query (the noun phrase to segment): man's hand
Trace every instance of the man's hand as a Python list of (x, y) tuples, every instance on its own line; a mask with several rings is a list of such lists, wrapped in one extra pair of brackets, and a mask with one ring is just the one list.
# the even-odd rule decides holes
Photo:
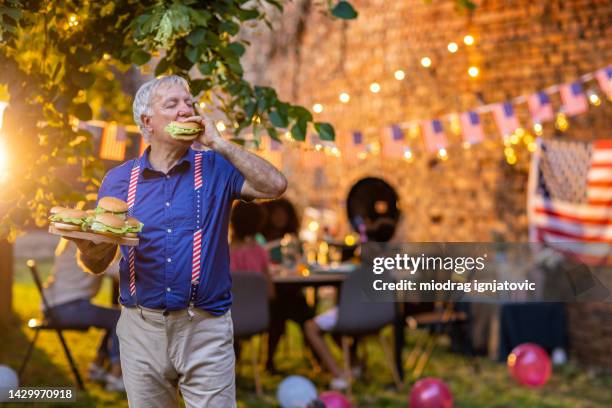
[(114, 253), (116, 250), (117, 245), (110, 243), (101, 243), (97, 244), (93, 242), (88, 240), (69, 237), (63, 237), (66, 239), (74, 242), (83, 256), (92, 260), (96, 261), (102, 259), (106, 256), (112, 251)]
[(185, 122), (194, 122), (198, 123), (203, 127), (204, 131), (198, 135), (198, 137), (196, 140), (206, 147), (212, 148), (214, 144), (217, 140), (221, 139), (221, 136), (212, 120), (208, 117), (203, 115), (201, 116), (195, 116), (189, 117), (184, 119)]

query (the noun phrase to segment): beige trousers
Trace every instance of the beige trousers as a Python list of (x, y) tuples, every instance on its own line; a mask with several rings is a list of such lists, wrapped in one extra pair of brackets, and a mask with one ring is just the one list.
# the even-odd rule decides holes
[(233, 326), (229, 310), (224, 316), (217, 317), (198, 309), (194, 309), (194, 315), (191, 320), (186, 310), (169, 312), (165, 315), (160, 311), (142, 308), (127, 308), (123, 307), (117, 327), (117, 333), (119, 338), (122, 370), (130, 407), (139, 408), (157, 407), (164, 408), (177, 407), (179, 403), (178, 391), (180, 390), (187, 407), (231, 408), (236, 406), (235, 389), (235, 357), (233, 347)]

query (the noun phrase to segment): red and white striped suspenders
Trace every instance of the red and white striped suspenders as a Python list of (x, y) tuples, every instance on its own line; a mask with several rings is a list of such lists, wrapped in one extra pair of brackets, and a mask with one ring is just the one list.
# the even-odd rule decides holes
[[(201, 262), (202, 231), (201, 224), (201, 189), (203, 185), (202, 168), (202, 152), (195, 152), (194, 181), (194, 189), (196, 217), (196, 226), (193, 238), (192, 272), (190, 296), (189, 297), (189, 312), (192, 316), (191, 310), (194, 306), (197, 294), (197, 288), (200, 280)], [(133, 215), (135, 203), (138, 177), (140, 168), (140, 160), (135, 160), (130, 176), (127, 201), (128, 205), (128, 215)], [(135, 250), (135, 247), (129, 247), (128, 252), (129, 277), (130, 281), (129, 287), (131, 295), (137, 305), (136, 292)]]

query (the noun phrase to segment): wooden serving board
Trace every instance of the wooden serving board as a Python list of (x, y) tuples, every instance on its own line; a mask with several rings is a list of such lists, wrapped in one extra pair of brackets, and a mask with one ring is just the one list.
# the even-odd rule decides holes
[(111, 243), (120, 245), (133, 246), (139, 246), (139, 238), (129, 238), (125, 237), (117, 238), (95, 233), (91, 232), (79, 231), (71, 231), (59, 229), (51, 225), (48, 230), (48, 232), (54, 235), (58, 235), (64, 237), (78, 238), (91, 241), (95, 243)]

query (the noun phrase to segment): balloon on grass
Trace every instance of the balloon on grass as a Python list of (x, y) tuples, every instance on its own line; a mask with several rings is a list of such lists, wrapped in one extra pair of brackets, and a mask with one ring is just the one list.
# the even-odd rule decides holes
[(276, 396), (282, 408), (304, 408), (312, 401), (317, 399), (317, 389), (311, 381), (304, 377), (296, 375), (292, 375), (284, 379), (278, 386)]
[(427, 377), (417, 381), (413, 386), (410, 393), (409, 408), (453, 408), (453, 399), (449, 388), (441, 379)]
[(543, 348), (536, 344), (530, 343), (524, 343), (514, 348), (508, 356), (507, 361), (508, 367), (511, 374), (514, 379), (521, 384), (530, 387), (539, 387), (545, 384), (550, 377), (552, 369), (551, 361), (547, 353)]

